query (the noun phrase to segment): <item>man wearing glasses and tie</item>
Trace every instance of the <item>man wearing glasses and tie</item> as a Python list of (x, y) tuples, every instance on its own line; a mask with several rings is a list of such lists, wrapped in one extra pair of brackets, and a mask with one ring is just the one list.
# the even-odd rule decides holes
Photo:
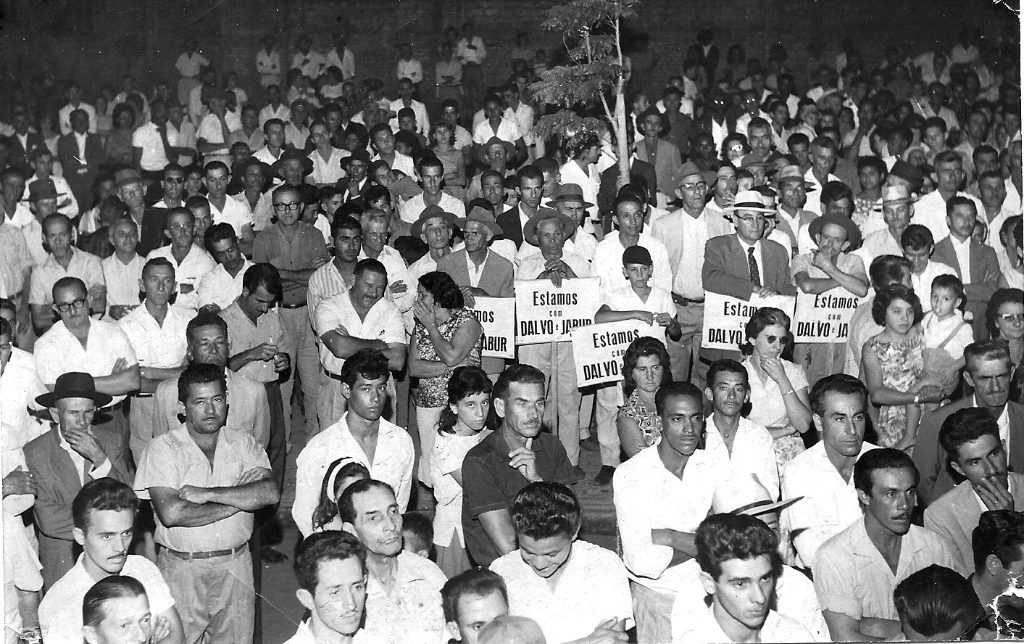
[[(762, 238), (766, 227), (766, 216), (777, 212), (765, 205), (764, 197), (756, 191), (739, 191), (733, 205), (725, 209), (730, 217), (737, 233), (712, 238), (706, 243), (702, 279), (704, 287), (708, 291), (747, 300), (753, 295), (764, 297), (779, 295), (796, 296), (796, 289), (791, 280), (789, 258), (785, 249), (776, 242)], [(701, 362), (723, 358), (741, 359), (739, 351), (701, 350)]]

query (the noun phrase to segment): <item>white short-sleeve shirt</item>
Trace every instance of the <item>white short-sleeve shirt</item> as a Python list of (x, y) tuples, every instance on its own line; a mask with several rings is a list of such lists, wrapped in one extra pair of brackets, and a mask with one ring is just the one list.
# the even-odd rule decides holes
[[(189, 252), (180, 264), (174, 258), (171, 246), (167, 245), (153, 250), (147, 257), (147, 261), (156, 257), (162, 257), (170, 261), (175, 268), (176, 291), (177, 295), (173, 307), (190, 319), (194, 316), (198, 309), (199, 300), (196, 288), (200, 278), (217, 266), (216, 262), (205, 250), (194, 245), (190, 247)], [(193, 288), (187, 293), (181, 293), (181, 285), (187, 285)]]
[(706, 425), (706, 450), (710, 458), (729, 474), (729, 478), (750, 474), (754, 474), (771, 495), (774, 500), (780, 497), (780, 483), (778, 469), (774, 448), (774, 440), (769, 432), (763, 427), (745, 418), (740, 418), (730, 453), (712, 415)]
[(140, 366), (160, 368), (173, 368), (182, 366), (187, 351), (186, 328), (191, 318), (177, 311), (173, 306), (169, 306), (163, 323), (159, 324), (149, 311), (144, 303), (117, 322), (120, 328), (128, 337), (136, 354)]
[(36, 305), (53, 304), (52, 289), (56, 282), (65, 277), (77, 277), (85, 283), (86, 288), (90, 289), (94, 286), (105, 284), (103, 272), (99, 257), (72, 247), (72, 257), (67, 269), (60, 265), (51, 253), (42, 264), (32, 271), (30, 282), (29, 304)]
[(142, 277), (142, 271), (146, 260), (136, 253), (127, 265), (120, 261), (115, 254), (101, 260), (101, 265), (107, 290), (106, 297), (108, 308), (112, 306), (137, 306), (140, 302), (140, 288), (139, 283)]
[(212, 202), (210, 203), (211, 217), (214, 224), (227, 223), (232, 226), (237, 238), (241, 240), (243, 231), (246, 226), (252, 226), (254, 222), (252, 213), (247, 202), (240, 201), (229, 197), (225, 199), (225, 205), (223, 210), (217, 208)]
[[(380, 340), (389, 344), (393, 343), (406, 344), (405, 324), (401, 312), (395, 304), (385, 298), (380, 299), (367, 313), (361, 321), (353, 306), (349, 292), (345, 292), (322, 301), (316, 308), (314, 328), (318, 337), (342, 325), (347, 331), (349, 336), (368, 340)], [(345, 360), (335, 356), (325, 344), (321, 343), (320, 350), (320, 361), (325, 370), (332, 373), (340, 373)]]
[(488, 567), (506, 581), (510, 614), (528, 617), (538, 622), (548, 642), (567, 642), (588, 637), (600, 623), (612, 618), (626, 621), (626, 628), (634, 626), (631, 596), (625, 566), (615, 553), (594, 544), (577, 540), (572, 545), (572, 550), (554, 589), (527, 564), (523, 560), (521, 550), (516, 550), (497, 559)]
[[(103, 320), (91, 320), (85, 348), (79, 341), (64, 325), (63, 321), (56, 322), (50, 330), (37, 340), (35, 347), (36, 369), (40, 379), (44, 384), (52, 387), (60, 375), (74, 371), (88, 373), (95, 377), (110, 375), (118, 359), (124, 358), (130, 367), (139, 363), (127, 335), (116, 325)], [(124, 395), (113, 396), (112, 405), (122, 402)]]

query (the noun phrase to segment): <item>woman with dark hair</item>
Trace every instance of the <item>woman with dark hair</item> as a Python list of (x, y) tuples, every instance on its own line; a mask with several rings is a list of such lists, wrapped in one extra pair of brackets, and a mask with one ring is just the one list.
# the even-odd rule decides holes
[[(434, 437), (442, 411), (448, 403), (447, 386), (453, 370), (460, 366), (480, 367), (483, 332), (481, 325), (466, 307), (462, 292), (449, 275), (435, 271), (419, 277), (417, 298), (413, 305), (413, 311), (416, 322), (409, 348), (408, 374), (420, 380), (414, 399), (422, 455), (430, 455), (433, 451)], [(417, 476), (427, 487), (432, 487), (428, 458), (420, 457)]]
[(453, 127), (444, 119), (439, 119), (432, 124), (430, 132), (431, 148), (437, 158), (442, 162), (444, 173), (444, 191), (462, 201), (465, 196), (465, 187), (467, 183), (465, 157), (462, 152), (454, 147), (455, 135)]
[(1014, 368), (1010, 386), (1010, 400), (1024, 404), (1024, 290), (1012, 288), (1002, 288), (997, 290), (989, 302), (986, 312), (987, 327), (993, 339), (1001, 340), (1007, 343)]
[(662, 386), (672, 381), (670, 358), (664, 344), (655, 338), (643, 336), (633, 341), (628, 347), (623, 357), (623, 391), (626, 401), (618, 413), (616, 423), (621, 445), (628, 459), (645, 448), (658, 443), (661, 437), (661, 420), (656, 411), (655, 398), (658, 391)]
[(112, 118), (113, 128), (106, 140), (105, 151), (107, 162), (111, 164), (120, 164), (130, 167), (133, 161), (133, 147), (132, 142), (136, 119), (136, 112), (129, 103), (120, 103), (114, 107)]
[(450, 579), (471, 567), (466, 551), (462, 523), (462, 506), (463, 496), (461, 467), (467, 453), (491, 433), (486, 427), (490, 406), (492, 384), (484, 370), (474, 366), (461, 366), (452, 372), (447, 384), (447, 405), (441, 413), (432, 453), (427, 458), (434, 487), (434, 495), (437, 503), (433, 523), (434, 544), (437, 554), (436, 563)]
[(780, 357), (789, 339), (790, 317), (778, 308), (764, 307), (755, 312), (745, 326), (746, 342), (739, 347), (745, 358), (742, 363), (748, 374), (751, 410), (747, 418), (766, 428), (773, 437), (776, 459), (780, 473), (789, 461), (804, 450), (802, 435), (811, 427), (811, 415), (807, 379), (803, 367)]
[(866, 384), (872, 404), (869, 408), (877, 435), (877, 444), (882, 447), (892, 447), (910, 452), (916, 441), (917, 426), (921, 416), (920, 404), (938, 402), (943, 398), (942, 389), (938, 385), (926, 384), (920, 381), (923, 370), (923, 332), (920, 326), (923, 315), (921, 303), (913, 290), (903, 285), (893, 285), (878, 291), (872, 306), (872, 317), (875, 323), (883, 327), (883, 331), (870, 339), (862, 349), (861, 380)]
[(114, 575), (100, 580), (88, 590), (83, 599), (83, 638), (89, 644), (149, 644), (151, 636), (158, 640), (170, 633), (164, 624), (156, 627), (156, 631), (167, 630), (167, 633), (155, 632), (147, 596), (143, 584), (133, 577)]
[(740, 133), (733, 133), (726, 136), (722, 143), (721, 156), (722, 160), (730, 163), (738, 168), (743, 157), (751, 151), (747, 141), (747, 137)]
[(1001, 270), (997, 283), (998, 288), (1009, 288), (1024, 289), (1024, 218), (1020, 215), (1016, 215), (1005, 220), (998, 231), (991, 231), (990, 234), (997, 232), (999, 240), (1003, 246), (1003, 251), (998, 258)]
[(342, 530), (342, 523), (338, 515), (337, 500), (347, 487), (353, 482), (371, 478), (368, 470), (363, 464), (348, 457), (343, 457), (331, 463), (325, 475), (321, 488), (320, 502), (312, 516), (313, 533), (331, 530)]

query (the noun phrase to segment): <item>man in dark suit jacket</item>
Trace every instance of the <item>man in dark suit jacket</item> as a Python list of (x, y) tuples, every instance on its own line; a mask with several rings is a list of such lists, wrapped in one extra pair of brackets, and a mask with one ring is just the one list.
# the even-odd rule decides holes
[[(932, 257), (934, 261), (946, 264), (953, 267), (964, 286), (967, 297), (966, 310), (975, 316), (972, 325), (975, 339), (988, 338), (988, 333), (985, 322), (985, 311), (987, 303), (994, 293), (1000, 270), (995, 251), (973, 239), (973, 233), (977, 220), (977, 208), (973, 201), (964, 196), (954, 196), (947, 201), (947, 221), (950, 231), (949, 236), (936, 243)], [(968, 266), (963, 266), (959, 260), (956, 247), (967, 244)], [(964, 279), (965, 268), (969, 268), (969, 280)]]
[(92, 207), (92, 188), (100, 166), (105, 161), (105, 152), (99, 136), (88, 132), (89, 122), (87, 113), (83, 110), (74, 110), (70, 116), (72, 132), (59, 138), (58, 143), (58, 157), (63, 168), (64, 175), (79, 205), (79, 211), (83, 213)]
[(357, 150), (349, 156), (343, 159), (342, 163), (348, 174), (347, 178), (340, 179), (335, 186), (342, 191), (342, 198), (345, 203), (353, 201), (364, 200), (371, 184), (366, 175), (370, 162), (369, 154), (364, 150)]
[[(764, 205), (763, 197), (756, 191), (741, 191), (736, 196), (734, 205), (727, 208), (737, 232), (733, 235), (725, 235), (709, 239), (705, 248), (705, 259), (702, 271), (703, 284), (707, 291), (723, 294), (746, 300), (753, 294), (768, 296), (779, 294), (790, 296), (796, 296), (796, 289), (791, 280), (788, 256), (783, 246), (771, 240), (762, 239), (765, 223), (763, 215), (776, 212)], [(758, 284), (752, 278), (752, 256), (758, 270)]]
[(522, 246), (524, 240), (523, 233), (523, 228), (526, 222), (537, 213), (543, 194), (544, 179), (542, 171), (531, 165), (520, 170), (516, 178), (519, 189), (519, 201), (517, 205), (503, 212), (497, 216), (496, 225), (500, 228), (502, 237), (513, 241), (518, 249)]
[[(601, 173), (597, 204), (602, 215), (602, 221), (609, 219), (614, 215), (613, 204), (619, 188), (618, 183), (620, 173), (618, 162)], [(639, 159), (635, 153), (631, 156), (630, 167), (630, 182), (638, 183), (642, 181), (648, 192), (650, 205), (657, 206), (657, 183), (654, 165)], [(629, 147), (632, 151), (632, 141)]]
[(45, 588), (49, 588), (76, 564), (72, 552), (73, 538), (72, 502), (84, 483), (92, 479), (111, 477), (130, 485), (133, 481), (122, 446), (105, 434), (94, 432), (91, 426), (94, 410), (110, 403), (111, 396), (96, 392), (93, 376), (85, 373), (69, 372), (57, 377), (53, 392), (39, 396), (35, 401), (48, 408), (56, 427), (28, 443), (24, 449), (26, 463), (36, 485), (36, 499), (33, 510), (39, 534), (39, 553)]
[(963, 409), (977, 407), (987, 409), (999, 423), (1001, 436), (1008, 436), (1007, 454), (1010, 470), (1024, 475), (1024, 435), (1009, 434), (1024, 427), (1024, 405), (1008, 400), (1011, 369), (1010, 355), (1006, 345), (997, 341), (985, 340), (970, 344), (964, 351), (965, 363), (964, 379), (974, 390), (974, 394), (925, 414), (920, 422), (913, 457), (919, 473), (918, 496), (923, 506), (948, 492), (964, 478), (949, 470), (948, 456), (938, 441), (939, 430), (946, 418)]
[(730, 121), (727, 117), (727, 110), (729, 103), (729, 98), (722, 89), (715, 88), (709, 94), (706, 106), (701, 115), (694, 122), (694, 133), (703, 132), (714, 135), (715, 128), (725, 128), (725, 136), (721, 136), (719, 140), (715, 140), (716, 156), (721, 153), (720, 147), (726, 135), (735, 131), (735, 120)]
[(704, 69), (707, 82), (707, 87), (715, 87), (715, 78), (720, 59), (720, 53), (719, 49), (713, 42), (714, 35), (711, 29), (705, 28), (699, 32), (697, 38), (698, 42), (688, 48), (685, 60), (697, 62), (701, 64)]
[(29, 160), (32, 151), (39, 147), (45, 146), (45, 141), (41, 134), (30, 130), (30, 124), (28, 112), (23, 106), (16, 106), (12, 111), (12, 125), (15, 131), (10, 137), (11, 143), (11, 149), (8, 164), (18, 168), (30, 175), (32, 171)]

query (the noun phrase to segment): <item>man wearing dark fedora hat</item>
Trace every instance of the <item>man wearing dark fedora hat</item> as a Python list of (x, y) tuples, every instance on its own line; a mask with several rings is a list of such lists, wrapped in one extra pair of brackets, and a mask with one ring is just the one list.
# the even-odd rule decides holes
[(345, 203), (360, 199), (364, 199), (371, 185), (367, 177), (367, 170), (371, 162), (369, 153), (364, 149), (356, 149), (350, 155), (342, 160), (342, 164), (346, 171), (348, 176), (338, 181), (336, 187), (342, 191), (342, 198)]
[[(585, 258), (588, 262), (592, 261), (595, 252), (599, 241), (593, 234), (582, 229), (582, 225), (589, 214), (587, 209), (593, 205), (585, 200), (582, 188), (576, 183), (563, 183), (556, 186), (552, 192), (550, 200), (548, 204), (562, 215), (575, 222), (574, 227), (565, 229), (566, 240), (565, 249)], [(609, 203), (610, 208), (615, 196)]]
[(53, 386), (53, 390), (36, 398), (37, 403), (49, 409), (54, 425), (51, 430), (28, 443), (24, 448), (26, 463), (36, 485), (36, 499), (33, 509), (38, 530), (40, 559), (45, 586), (49, 587), (74, 566), (71, 501), (87, 481), (109, 476), (131, 486), (132, 477), (126, 461), (124, 446), (108, 435), (94, 430), (92, 423), (96, 410), (111, 403), (112, 396), (97, 391), (93, 377), (89, 373), (69, 372), (59, 376)]
[(134, 169), (123, 169), (115, 172), (115, 183), (119, 198), (127, 206), (130, 215), (138, 227), (139, 231), (139, 241), (136, 251), (145, 258), (152, 250), (168, 243), (163, 233), (166, 227), (166, 210), (161, 208), (151, 208), (145, 202), (145, 189), (143, 185), (142, 178), (138, 171)]
[[(840, 297), (864, 297), (868, 291), (868, 279), (862, 258), (852, 252), (860, 246), (862, 239), (860, 230), (849, 217), (841, 214), (825, 214), (811, 221), (808, 231), (818, 249), (813, 252), (796, 256), (790, 265), (793, 279), (800, 292), (811, 296), (830, 292)], [(793, 361), (805, 368), (808, 381), (811, 385), (827, 375), (841, 372), (845, 363), (846, 341), (830, 343), (799, 343), (794, 346)]]

